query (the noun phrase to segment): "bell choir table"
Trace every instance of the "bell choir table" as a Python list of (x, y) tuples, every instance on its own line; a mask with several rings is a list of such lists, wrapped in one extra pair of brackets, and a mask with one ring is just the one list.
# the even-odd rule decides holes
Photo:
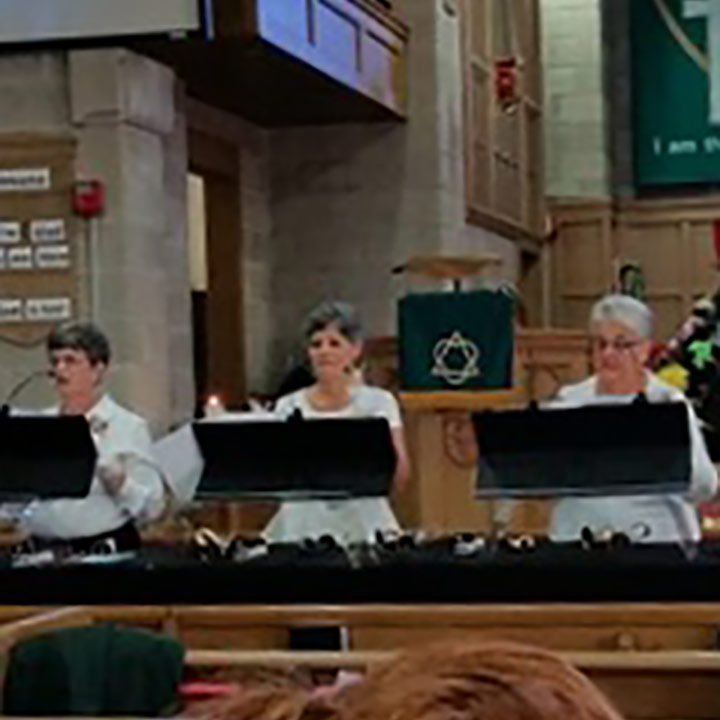
[(414, 604), (658, 602), (720, 602), (720, 542), (708, 542), (687, 552), (678, 546), (664, 545), (582, 549), (579, 545), (540, 544), (533, 548), (480, 548), (472, 552), (449, 539), (417, 547), (367, 546), (346, 552), (336, 547), (310, 549), (303, 546), (272, 546), (270, 553), (240, 563), (222, 559), (207, 561), (191, 558), (189, 551), (173, 548), (150, 548), (128, 561), (111, 565), (78, 565), (29, 568), (12, 567), (10, 555), (3, 556), (0, 571), (0, 605), (133, 604), (287, 604), (310, 603), (331, 604), (396, 603)]

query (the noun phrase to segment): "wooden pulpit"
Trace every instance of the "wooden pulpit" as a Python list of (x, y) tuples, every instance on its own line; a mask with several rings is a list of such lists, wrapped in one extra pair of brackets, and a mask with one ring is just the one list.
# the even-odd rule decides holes
[[(433, 533), (472, 532), (489, 532), (498, 518), (503, 515), (501, 501), (475, 500), (475, 489), (478, 449), (471, 421), (472, 413), (488, 409), (507, 409), (523, 407), (527, 403), (525, 391), (519, 387), (507, 390), (486, 392), (417, 392), (400, 394), (400, 402), (404, 412), (406, 436), (412, 464), (410, 485), (395, 499), (394, 506), (403, 527), (423, 529)], [(509, 522), (512, 531), (542, 534), (546, 528), (547, 512), (543, 502), (516, 502)]]

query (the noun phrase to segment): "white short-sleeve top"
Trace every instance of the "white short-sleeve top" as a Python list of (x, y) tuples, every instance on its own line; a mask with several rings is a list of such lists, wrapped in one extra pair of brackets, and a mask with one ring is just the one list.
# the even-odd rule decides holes
[[(648, 536), (641, 538), (650, 542), (675, 542), (700, 539), (700, 528), (696, 511), (691, 505), (711, 499), (718, 490), (718, 476), (707, 452), (697, 417), (691, 405), (680, 391), (667, 385), (654, 375), (648, 373), (645, 395), (650, 403), (684, 402), (687, 406), (691, 451), (691, 480), (688, 495), (669, 494), (663, 495), (639, 495), (591, 498), (565, 498), (556, 503), (551, 517), (550, 537), (557, 541), (570, 541), (579, 539), (583, 526), (597, 532), (609, 528), (626, 533), (636, 541), (638, 528), (642, 528)], [(549, 407), (568, 408), (590, 405), (627, 404), (633, 401), (635, 395), (605, 395), (597, 392), (597, 378), (593, 376), (582, 382), (562, 388)]]
[(402, 420), (398, 404), (394, 396), (389, 392), (380, 388), (363, 385), (359, 385), (352, 388), (350, 392), (350, 401), (347, 406), (338, 410), (328, 411), (315, 409), (311, 404), (308, 395), (308, 388), (302, 389), (282, 397), (277, 402), (274, 412), (284, 419), (299, 410), (304, 418), (385, 418), (388, 422), (391, 429), (397, 429), (402, 427)]

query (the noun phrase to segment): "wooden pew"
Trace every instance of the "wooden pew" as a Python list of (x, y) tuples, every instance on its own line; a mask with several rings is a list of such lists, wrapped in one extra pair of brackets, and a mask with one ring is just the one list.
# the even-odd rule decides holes
[[(176, 634), (187, 643), (186, 665), (194, 671), (213, 671), (214, 675), (254, 667), (333, 669), (360, 669), (391, 658), (400, 647), (445, 636), (466, 640), (483, 637), (502, 637), (554, 647), (565, 644), (571, 648), (602, 638), (618, 640), (614, 632), (629, 632), (633, 641), (653, 649), (631, 650), (632, 644), (615, 642), (611, 647), (625, 647), (625, 651), (564, 649), (561, 654), (590, 677), (612, 699), (629, 720), (717, 720), (720, 716), (720, 653), (684, 646), (708, 644), (720, 617), (718, 606), (691, 605), (557, 606), (312, 607), (175, 607), (171, 608), (75, 607), (40, 612), (0, 627), (0, 688), (10, 649), (16, 642), (36, 634), (60, 628), (83, 626), (99, 620), (114, 620)], [(346, 652), (285, 651), (289, 627), (325, 624), (348, 626), (353, 649)], [(207, 641), (210, 646), (187, 642), (192, 639)], [(266, 639), (275, 637), (275, 645), (264, 645)], [(533, 629), (545, 632), (530, 637)]]
[[(237, 650), (282, 650), (287, 648), (291, 628), (313, 626), (334, 626), (347, 628), (350, 648), (354, 650), (388, 650), (450, 637), (472, 639), (492, 637), (524, 642), (558, 650), (579, 651), (629, 650), (638, 651), (681, 650), (715, 650), (720, 622), (720, 605), (707, 603), (683, 604), (628, 603), (624, 604), (450, 605), (371, 605), (343, 606), (321, 605), (275, 606), (95, 606), (82, 608), (95, 621), (116, 623), (123, 626), (142, 628), (175, 636), (189, 648)], [(46, 615), (58, 609), (26, 606), (0, 607), (0, 631), (11, 621)]]
[(273, 606), (177, 606), (170, 609), (170, 624), (181, 641), (191, 648), (247, 650), (281, 650), (287, 648), (290, 628), (316, 625), (346, 627), (351, 650), (385, 650), (452, 637), (467, 639), (492, 637), (524, 642), (558, 650), (626, 650), (645, 651), (668, 650), (710, 650), (715, 648), (720, 618), (720, 604), (643, 604), (461, 605)]

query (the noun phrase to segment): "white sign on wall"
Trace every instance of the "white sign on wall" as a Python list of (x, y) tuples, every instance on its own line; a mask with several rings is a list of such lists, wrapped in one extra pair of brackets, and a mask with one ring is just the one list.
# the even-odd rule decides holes
[(43, 243), (62, 242), (67, 239), (66, 233), (65, 222), (63, 219), (44, 219), (42, 220), (34, 220), (30, 222), (30, 240), (34, 243)]
[(52, 245), (37, 247), (35, 250), (35, 266), (39, 269), (67, 269), (70, 265), (70, 260), (69, 245), (65, 244), (61, 245)]
[(0, 322), (8, 323), (23, 322), (23, 304), (21, 299), (0, 299)]
[(7, 254), (7, 265), (10, 270), (29, 270), (33, 268), (33, 262), (32, 249), (29, 245), (25, 247), (21, 247), (8, 249)]
[(18, 168), (16, 169), (4, 169), (0, 170), (0, 192), (4, 193), (15, 192), (28, 192), (45, 191), (51, 189), (51, 173), (49, 168)]
[(22, 234), (21, 231), (21, 223), (14, 221), (0, 221), (0, 244), (11, 244), (18, 243), (21, 239)]
[(31, 298), (27, 299), (25, 307), (25, 319), (30, 322), (57, 322), (71, 319), (71, 302), (70, 298), (62, 297), (57, 298)]

